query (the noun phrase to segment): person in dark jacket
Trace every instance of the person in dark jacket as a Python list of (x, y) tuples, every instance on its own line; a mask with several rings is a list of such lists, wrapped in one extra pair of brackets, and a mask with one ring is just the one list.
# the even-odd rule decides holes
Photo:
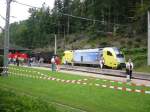
[(17, 66), (19, 66), (19, 62), (20, 64), (19, 59), (17, 56), (16, 61)]

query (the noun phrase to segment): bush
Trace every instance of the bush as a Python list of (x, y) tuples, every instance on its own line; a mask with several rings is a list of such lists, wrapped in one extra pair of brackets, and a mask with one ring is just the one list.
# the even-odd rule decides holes
[(130, 48), (133, 44), (134, 43), (130, 40), (127, 41), (127, 46)]
[(120, 41), (121, 45), (125, 45), (126, 41), (124, 40), (122, 40)]
[(28, 95), (24, 95), (18, 94), (19, 91), (12, 92), (9, 90), (4, 89), (0, 89), (0, 100), (1, 98), (0, 107), (0, 111), (3, 112), (61, 112), (57, 110), (56, 109), (53, 105), (52, 105), (46, 102), (41, 99), (40, 98), (36, 99), (35, 98)]
[(139, 43), (143, 42), (142, 41), (142, 39), (140, 38), (136, 38), (135, 41)]
[(108, 46), (108, 43), (104, 41), (104, 42), (99, 43), (101, 44), (101, 47), (105, 47)]
[(140, 44), (138, 43), (134, 43), (134, 47), (136, 48), (140, 48)]
[(147, 50), (147, 48), (134, 48), (130, 49), (126, 48), (123, 48), (122, 51), (126, 54), (146, 54)]
[(3, 67), (3, 56), (0, 56), (0, 74), (3, 70), (1, 67)]

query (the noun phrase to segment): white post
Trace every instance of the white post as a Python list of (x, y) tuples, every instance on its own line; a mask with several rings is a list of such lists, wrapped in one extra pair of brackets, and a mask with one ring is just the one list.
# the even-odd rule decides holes
[(148, 12), (148, 65), (150, 65), (150, 9)]
[(54, 53), (56, 56), (57, 52), (57, 37), (55, 33), (55, 48)]

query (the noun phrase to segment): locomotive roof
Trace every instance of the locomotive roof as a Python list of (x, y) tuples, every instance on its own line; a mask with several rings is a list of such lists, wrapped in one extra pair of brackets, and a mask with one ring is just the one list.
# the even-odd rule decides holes
[(115, 47), (105, 47), (103, 48), (88, 49), (84, 49), (72, 50), (68, 50), (64, 52), (98, 52), (104, 49), (115, 50), (115, 51), (119, 48)]
[(94, 49), (85, 49), (79, 50), (75, 50), (75, 52), (98, 52), (102, 50), (104, 48), (98, 48)]

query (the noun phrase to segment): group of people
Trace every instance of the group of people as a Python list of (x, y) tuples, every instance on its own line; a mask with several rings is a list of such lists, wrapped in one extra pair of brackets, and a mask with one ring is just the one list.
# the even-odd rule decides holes
[(20, 64), (23, 65), (26, 61), (26, 59), (23, 59), (17, 56), (13, 57), (15, 58), (8, 58), (8, 62), (9, 64), (13, 64), (19, 66)]
[(57, 56), (53, 56), (51, 59), (51, 65), (52, 71), (59, 71), (60, 70), (60, 66), (61, 62), (60, 58), (56, 55)]
[(29, 56), (27, 55), (29, 54), (18, 52), (19, 51), (15, 52), (11, 53), (13, 52), (9, 52), (8, 56), (7, 54), (8, 59), (8, 63), (11, 64), (17, 65), (17, 66), (26, 64), (27, 61)]

